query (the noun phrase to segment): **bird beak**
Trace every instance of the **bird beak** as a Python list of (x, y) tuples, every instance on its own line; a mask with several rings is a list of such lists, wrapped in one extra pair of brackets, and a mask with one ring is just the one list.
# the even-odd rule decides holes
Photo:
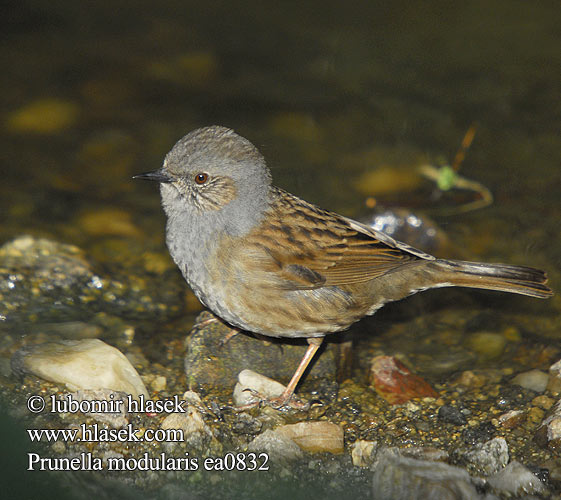
[(133, 176), (133, 179), (141, 179), (160, 182), (161, 183), (168, 183), (173, 182), (174, 179), (166, 172), (161, 167), (160, 169), (153, 171), (140, 174)]

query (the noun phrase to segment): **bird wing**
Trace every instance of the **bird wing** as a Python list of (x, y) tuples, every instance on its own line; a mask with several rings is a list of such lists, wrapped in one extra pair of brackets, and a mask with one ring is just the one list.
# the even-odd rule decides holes
[(369, 281), (405, 264), (422, 259), (434, 260), (434, 257), (395, 240), (385, 234), (353, 220), (319, 208), (277, 188), (273, 188), (273, 204), (264, 221), (252, 235), (253, 243), (261, 246), (269, 255), (272, 269), (280, 278), (282, 287), (298, 289), (310, 289), (328, 286), (339, 286)]

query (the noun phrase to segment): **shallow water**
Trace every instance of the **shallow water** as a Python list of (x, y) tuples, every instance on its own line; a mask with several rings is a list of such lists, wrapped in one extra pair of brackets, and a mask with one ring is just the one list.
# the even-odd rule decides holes
[[(383, 165), (398, 166), (408, 172), (422, 162), (451, 161), (468, 126), (477, 121), (477, 133), (460, 173), (487, 186), (494, 193), (494, 204), (479, 211), (436, 219), (465, 257), (530, 265), (548, 270), (552, 288), (561, 289), (561, 162), (561, 9), (551, 2), (537, 4), (519, 1), (433, 2), (427, 4), (398, 1), (385, 5), (361, 2), (342, 7), (339, 2), (285, 2), (265, 6), (260, 2), (170, 2), (55, 3), (37, 0), (21, 2), (4, 16), (1, 52), (4, 71), (0, 84), (2, 171), (0, 190), (0, 244), (24, 233), (44, 236), (81, 246), (111, 273), (137, 273), (138, 255), (145, 250), (165, 255), (163, 239), (164, 220), (155, 186), (131, 181), (133, 174), (158, 168), (166, 152), (185, 133), (201, 125), (216, 124), (230, 126), (256, 144), (269, 161), (276, 184), (322, 206), (353, 216), (364, 214), (366, 193), (356, 187), (362, 175)], [(473, 293), (471, 301), (484, 312), (492, 302), (504, 317), (519, 324), (539, 342), (560, 348), (559, 297), (547, 302), (499, 298)], [(412, 315), (425, 307), (424, 299), (414, 298), (409, 306), (400, 304), (381, 313), (384, 326), (401, 314)], [(454, 303), (443, 291), (434, 291), (429, 301)], [(160, 268), (176, 275), (165, 256)], [(506, 355), (496, 364), (516, 366)], [(150, 322), (144, 328), (147, 337), (157, 328)]]

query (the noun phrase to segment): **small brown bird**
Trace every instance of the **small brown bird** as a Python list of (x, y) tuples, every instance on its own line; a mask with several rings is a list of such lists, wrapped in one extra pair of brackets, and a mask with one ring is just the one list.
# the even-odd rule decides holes
[(289, 402), (299, 381), (326, 334), (344, 330), (366, 315), (371, 315), (385, 304), (429, 288), (459, 286), (504, 291), (545, 299), (552, 295), (545, 272), (528, 267), (438, 259), (349, 218), (324, 210), (272, 185), (270, 172), (262, 155), (250, 142), (229, 129), (217, 125), (192, 131), (180, 140), (167, 155), (162, 168), (136, 177), (160, 182), (163, 209), (167, 215), (166, 240), (171, 255), (200, 301), (222, 319), (236, 327), (271, 337), (306, 338), (310, 346), (283, 394), (272, 403), (281, 406)]

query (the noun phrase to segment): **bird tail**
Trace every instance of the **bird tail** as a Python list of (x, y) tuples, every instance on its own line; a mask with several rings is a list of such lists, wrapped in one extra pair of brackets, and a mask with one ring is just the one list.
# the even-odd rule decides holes
[(547, 277), (545, 272), (531, 267), (500, 264), (490, 264), (462, 261), (438, 259), (432, 263), (439, 267), (439, 286), (456, 286), (495, 290), (520, 294), (538, 298), (550, 298), (554, 292), (546, 285)]

